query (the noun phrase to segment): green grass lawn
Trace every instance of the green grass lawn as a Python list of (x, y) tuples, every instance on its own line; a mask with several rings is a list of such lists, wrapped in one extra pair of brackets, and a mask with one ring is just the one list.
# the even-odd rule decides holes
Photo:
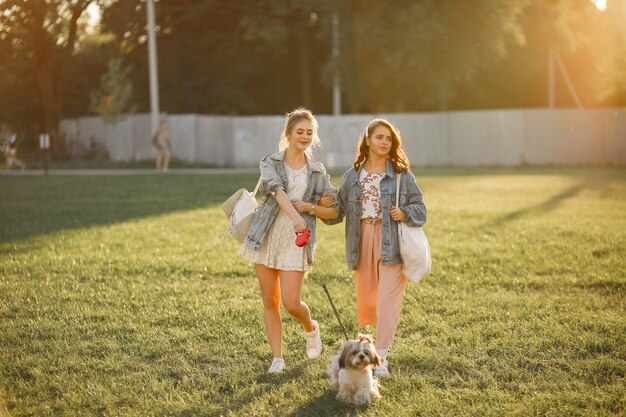
[(321, 360), (307, 361), (301, 326), (284, 312), (284, 352), (288, 370), (282, 375), (267, 375), (271, 354), (265, 338), (258, 287), (252, 267), (237, 256), (238, 245), (230, 238), (218, 241), (227, 225), (219, 204), (239, 186), (254, 187), (256, 175), (162, 175), (95, 177), (0, 177), (0, 396), (13, 416), (273, 416), (361, 415), (378, 416), (626, 415), (626, 170), (622, 169), (525, 169), (427, 170), (415, 171), (430, 214), (425, 230), (432, 248), (433, 270), (419, 285), (408, 285), (396, 341), (389, 359), (392, 378), (382, 381), (382, 398), (365, 409), (338, 403), (326, 377), (330, 359), (344, 338), (321, 286), (327, 284), (350, 335), (357, 332), (353, 277), (345, 268), (343, 225), (330, 227), (318, 222), (319, 236), (316, 267), (305, 283), (303, 297), (320, 323), (325, 349)]

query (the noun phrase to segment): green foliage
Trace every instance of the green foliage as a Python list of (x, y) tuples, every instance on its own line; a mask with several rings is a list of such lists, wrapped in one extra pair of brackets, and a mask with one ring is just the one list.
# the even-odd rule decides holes
[(35, 142), (36, 133), (45, 132), (50, 134), (52, 152), (63, 153), (64, 143), (58, 134), (59, 121), (65, 114), (65, 104), (71, 98), (66, 87), (73, 83), (69, 78), (70, 69), (75, 62), (76, 46), (84, 29), (81, 18), (90, 3), (99, 3), (105, 0), (78, 0), (70, 2), (61, 0), (31, 1), (9, 0), (0, 0), (0, 53), (3, 57), (0, 69), (0, 120), (8, 121), (18, 128), (29, 132), (31, 147)]
[(626, 171), (622, 169), (429, 169), (415, 172), (430, 213), (425, 230), (432, 246), (433, 272), (417, 286), (408, 285), (396, 341), (389, 357), (392, 377), (382, 382), (383, 397), (367, 409), (337, 403), (327, 378), (328, 362), (342, 341), (341, 332), (320, 284), (326, 283), (350, 335), (357, 333), (353, 276), (344, 265), (343, 227), (319, 225), (317, 264), (303, 286), (303, 298), (321, 325), (325, 350), (320, 361), (306, 360), (302, 327), (283, 310), (286, 373), (274, 377), (265, 374), (271, 355), (263, 330), (261, 301), (253, 268), (237, 255), (238, 245), (231, 239), (219, 241), (227, 223), (219, 205), (236, 188), (255, 185), (255, 175), (158, 175), (71, 177), (1, 177), (0, 280), (0, 394), (13, 416), (74, 415), (272, 416), (359, 415), (367, 416), (588, 415), (624, 415), (626, 392), (625, 250)]
[(483, 0), (468, 2), (402, 2), (401, 12), (387, 3), (361, 0), (352, 2), (361, 6), (344, 11), (352, 21), (351, 41), (353, 46), (353, 59), (359, 67), (368, 68), (360, 74), (359, 83), (364, 84), (369, 95), (364, 98), (374, 112), (389, 111), (400, 112), (405, 108), (447, 110), (463, 84), (472, 83), (477, 73), (499, 62), (508, 52), (511, 44), (520, 44), (525, 38), (519, 21), (529, 1), (503, 2), (495, 0)]
[[(66, 102), (64, 113), (66, 118), (76, 118), (90, 114), (94, 114), (89, 110), (91, 103), (91, 93), (99, 87), (111, 61), (119, 58), (124, 62), (124, 56), (116, 39), (110, 34), (92, 33), (82, 38), (78, 49), (73, 57), (73, 65), (69, 68), (68, 77), (72, 82), (68, 84), (65, 90)], [(133, 84), (133, 91), (137, 90)], [(134, 100), (137, 95), (133, 94)], [(133, 80), (129, 77), (130, 83)]]
[[(400, 0), (390, 3), (377, 0), (316, 1), (276, 0), (272, 2), (160, 0), (156, 6), (160, 104), (167, 113), (234, 114), (279, 114), (303, 104), (320, 114), (332, 112), (331, 87), (334, 74), (340, 74), (343, 113), (381, 113), (484, 108), (543, 107), (547, 105), (547, 51), (559, 52), (584, 107), (625, 105), (626, 65), (622, 51), (626, 49), (626, 1), (611, 1), (602, 13), (588, 0), (542, 0), (447, 2)], [(83, 16), (73, 19), (90, 1), (66, 1), (27, 2), (15, 0), (0, 0), (0, 52), (4, 60), (0, 64), (0, 120), (16, 121), (23, 128), (33, 125), (33, 114), (60, 117), (77, 117), (86, 114), (92, 93), (110, 58), (122, 54), (123, 62), (132, 67), (127, 75), (134, 88), (137, 111), (149, 112), (145, 1), (135, 0), (97, 0), (102, 12), (102, 24), (97, 36), (86, 36)], [(563, 108), (575, 105), (560, 72), (556, 78), (556, 105)], [(332, 58), (332, 14), (340, 15), (339, 59)], [(97, 43), (98, 36), (106, 37), (108, 42)], [(82, 48), (91, 41), (99, 47)]]
[(92, 92), (90, 96), (91, 101), (90, 110), (102, 116), (105, 121), (114, 124), (118, 116), (122, 113), (133, 113), (136, 108), (133, 95), (133, 86), (128, 76), (132, 69), (131, 66), (123, 66), (122, 58), (118, 57), (109, 61), (107, 71), (103, 74), (99, 89)]

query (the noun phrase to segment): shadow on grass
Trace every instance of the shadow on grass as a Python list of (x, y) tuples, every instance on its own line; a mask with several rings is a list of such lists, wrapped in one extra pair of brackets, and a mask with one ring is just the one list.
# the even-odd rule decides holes
[(533, 213), (544, 213), (553, 210), (566, 200), (574, 197), (586, 188), (599, 185), (599, 180), (595, 179), (587, 179), (587, 180), (571, 187), (557, 194), (537, 205), (517, 210), (490, 222), (485, 226), (499, 227), (507, 223), (512, 222)]
[(300, 365), (296, 367), (289, 367), (283, 372), (279, 374), (274, 374), (262, 373), (255, 379), (259, 387), (251, 391), (246, 391), (243, 395), (237, 396), (235, 391), (232, 391), (226, 388), (220, 388), (220, 392), (224, 395), (229, 396), (229, 401), (220, 412), (220, 416), (226, 411), (232, 415), (246, 415), (246, 407), (250, 406), (258, 400), (272, 392), (275, 387), (295, 381), (302, 377), (305, 372), (305, 365)]
[(611, 279), (609, 280), (604, 280), (597, 282), (587, 282), (585, 281), (574, 284), (574, 287), (579, 288), (586, 290), (597, 291), (606, 295), (607, 296), (618, 294), (621, 292), (626, 293), (626, 283), (622, 281), (618, 281), (617, 279)]
[[(566, 200), (576, 197), (582, 191), (586, 189), (592, 189), (605, 192), (611, 189), (614, 184), (621, 183), (626, 180), (626, 171), (622, 168), (545, 168), (546, 170), (553, 171), (553, 174), (581, 178), (580, 182), (547, 199), (543, 202), (537, 205), (517, 210), (490, 222), (484, 225), (498, 227), (531, 214), (539, 214), (550, 211), (555, 209)], [(524, 174), (524, 169), (520, 169), (517, 173)], [(540, 173), (545, 174), (541, 168), (538, 168)]]
[[(335, 399), (336, 391), (330, 388), (321, 395), (312, 399), (295, 410), (288, 414), (280, 414), (287, 416), (300, 416), (304, 417), (317, 416), (351, 416), (356, 415), (365, 408), (343, 403)], [(246, 393), (245, 399), (235, 399), (218, 414), (222, 416), (225, 410), (232, 415), (245, 415), (246, 407), (270, 393), (274, 386), (286, 383), (292, 380), (299, 378), (302, 374), (302, 370), (294, 371), (278, 375), (268, 375), (258, 379), (257, 382), (263, 383), (262, 387), (251, 393)]]
[(265, 372), (257, 377), (256, 382), (262, 384), (269, 384), (278, 385), (286, 383), (291, 381), (296, 380), (301, 377), (306, 371), (306, 367), (303, 363), (295, 367), (291, 366), (287, 367), (284, 371), (278, 374), (270, 374)]
[(0, 201), (0, 213), (3, 219), (0, 223), (0, 243), (17, 241), (28, 237), (42, 235), (64, 230), (79, 229), (112, 224), (175, 212), (203, 208), (220, 204), (239, 188), (244, 187), (252, 189), (257, 178), (255, 174), (222, 175), (145, 175), (123, 176), (11, 177), (0, 177), (0, 187), (2, 194)]
[[(206, 207), (220, 204), (240, 187), (254, 188), (258, 174), (222, 174), (217, 175), (145, 175), (123, 176), (53, 176), (49, 177), (31, 176), (0, 176), (0, 189), (2, 193), (0, 200), (0, 243), (18, 241), (25, 238), (66, 230), (113, 224), (141, 218)], [(625, 171), (621, 169), (597, 168), (546, 168), (502, 168), (482, 169), (429, 168), (416, 171), (418, 175), (433, 176), (444, 176), (532, 174), (545, 174), (583, 176), (586, 181), (555, 196), (540, 205), (516, 211), (494, 221), (491, 225), (498, 226), (517, 219), (529, 213), (539, 210), (549, 210), (555, 208), (561, 201), (574, 196), (586, 187), (602, 185), (604, 181), (623, 177)], [(338, 178), (334, 177), (333, 184), (338, 185)]]
[(330, 416), (351, 416), (356, 415), (366, 407), (359, 407), (341, 402), (336, 399), (336, 390), (330, 388), (321, 395), (312, 399), (307, 403), (287, 415), (288, 417)]

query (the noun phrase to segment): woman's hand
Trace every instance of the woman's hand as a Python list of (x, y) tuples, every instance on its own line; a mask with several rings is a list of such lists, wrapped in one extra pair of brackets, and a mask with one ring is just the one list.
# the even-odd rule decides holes
[(305, 220), (301, 217), (303, 216), (298, 215), (298, 216), (291, 219), (294, 226), (294, 231), (297, 233), (301, 233), (305, 231), (307, 229)]
[(390, 215), (393, 220), (397, 222), (400, 222), (406, 219), (408, 215), (401, 209), (399, 207), (393, 206), (390, 210)]
[(298, 213), (303, 213), (308, 212), (312, 204), (310, 203), (304, 202), (300, 200), (291, 200), (291, 202), (293, 206)]
[(318, 200), (317, 205), (324, 207), (332, 207), (333, 203), (333, 198), (329, 195), (324, 195)]

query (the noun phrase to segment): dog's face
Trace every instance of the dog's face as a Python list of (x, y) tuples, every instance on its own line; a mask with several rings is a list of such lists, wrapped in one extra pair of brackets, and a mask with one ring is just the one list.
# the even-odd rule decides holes
[(339, 368), (346, 368), (363, 369), (369, 366), (373, 368), (377, 367), (381, 362), (381, 358), (377, 355), (372, 337), (368, 335), (358, 334), (357, 339), (350, 340), (344, 343), (339, 358)]

